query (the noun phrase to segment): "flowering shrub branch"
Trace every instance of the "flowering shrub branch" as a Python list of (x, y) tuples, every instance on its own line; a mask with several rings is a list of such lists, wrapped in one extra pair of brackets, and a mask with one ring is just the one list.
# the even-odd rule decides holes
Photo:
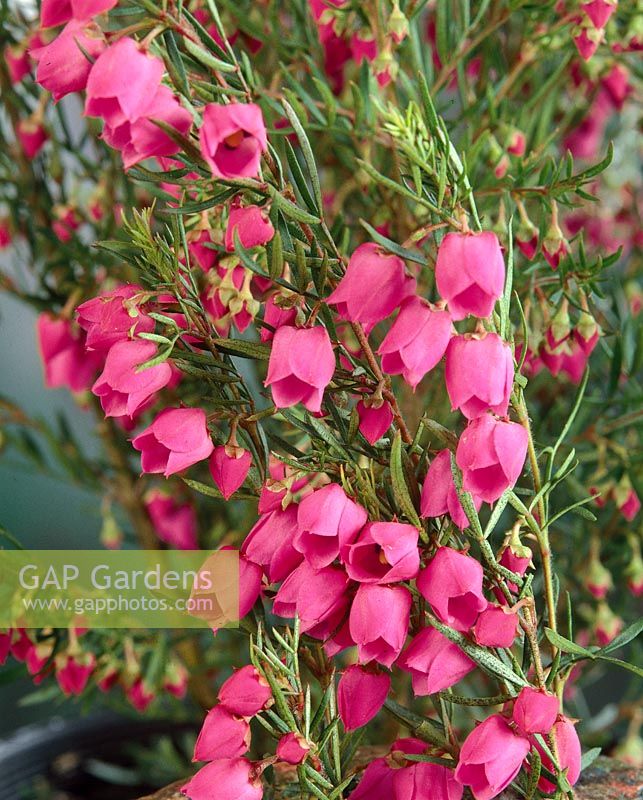
[[(634, 3), (422, 2), (218, 2), (42, 0), (39, 22), (8, 16), (3, 87), (3, 235), (18, 258), (2, 277), (2, 287), (36, 308), (46, 385), (67, 388), (98, 422), (105, 453), (96, 462), (81, 453), (70, 430), (52, 431), (3, 400), (1, 418), (11, 444), (42, 467), (46, 461), (30, 430), (43, 434), (74, 478), (105, 491), (103, 543), (114, 548), (122, 537), (119, 506), (142, 547), (240, 547), (241, 642), (228, 633), (160, 637), (41, 632), (7, 631), (1, 645), (40, 679), (53, 670), (65, 695), (119, 686), (141, 711), (163, 690), (182, 697), (187, 687), (207, 712), (193, 756), (204, 765), (182, 790), (192, 799), (276, 796), (278, 767), (289, 764), (302, 792), (318, 798), (495, 798), (511, 783), (523, 797), (569, 796), (584, 764), (573, 709), (578, 675), (607, 664), (641, 675), (633, 660), (611, 655), (634, 641), (641, 625), (624, 623), (606, 603), (613, 572), (639, 596), (643, 571), (636, 525), (640, 346), (635, 334), (641, 294), (632, 279), (640, 259), (636, 175), (622, 172), (616, 189), (609, 178), (624, 142), (634, 78), (629, 54), (639, 49)], [(214, 693), (210, 677), (221, 665), (223, 639), (237, 669)], [(377, 757), (363, 769), (356, 755), (364, 736), (377, 746)], [(633, 749), (637, 733), (631, 725), (621, 752)], [(622, 614), (633, 616), (631, 601), (621, 592)]]

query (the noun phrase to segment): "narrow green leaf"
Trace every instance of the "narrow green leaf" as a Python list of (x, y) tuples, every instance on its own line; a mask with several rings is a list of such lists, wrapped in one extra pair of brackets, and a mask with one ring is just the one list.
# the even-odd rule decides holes
[(545, 635), (549, 642), (563, 652), (570, 653), (581, 656), (585, 658), (594, 659), (595, 654), (583, 647), (567, 639), (550, 628), (546, 627), (545, 630)]
[(311, 181), (314, 196), (317, 206), (317, 212), (321, 214), (323, 207), (322, 193), (316, 164), (313, 152), (309, 141), (302, 124), (297, 114), (290, 104), (286, 100), (282, 101), (285, 113), (294, 130), (297, 135), (306, 163), (308, 170), (308, 176)]
[(393, 490), (397, 502), (404, 514), (411, 523), (420, 530), (423, 530), (421, 521), (413, 504), (409, 490), (406, 481), (402, 459), (402, 443), (400, 431), (397, 431), (393, 440), (391, 450), (390, 467)]

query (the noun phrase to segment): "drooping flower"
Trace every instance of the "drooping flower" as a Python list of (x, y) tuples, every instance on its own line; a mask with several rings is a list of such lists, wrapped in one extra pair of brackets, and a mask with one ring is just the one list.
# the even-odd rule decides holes
[(233, 715), (249, 718), (254, 716), (269, 706), (272, 700), (272, 692), (269, 684), (253, 665), (247, 665), (235, 671), (222, 685), (217, 696), (221, 705)]
[(514, 703), (512, 718), (519, 730), (526, 735), (539, 733), (543, 735), (548, 734), (554, 725), (558, 716), (560, 703), (557, 696), (529, 686), (523, 688)]
[(268, 342), (273, 340), (275, 331), (283, 326), (288, 326), (295, 327), (298, 314), (298, 306), (285, 303), (281, 294), (273, 294), (269, 296), (264, 305), (264, 309), (263, 322), (271, 328), (261, 326), (260, 336), (261, 342)]
[(135, 284), (126, 284), (115, 289), (103, 293), (79, 305), (76, 310), (78, 325), (87, 333), (86, 346), (89, 350), (107, 351), (117, 342), (126, 340), (137, 333), (149, 333), (154, 330), (155, 322), (147, 313), (147, 308), (144, 303), (145, 294), (143, 288)]
[(360, 663), (366, 663), (373, 660), (387, 667), (391, 666), (401, 651), (408, 632), (409, 618), (412, 599), (410, 592), (404, 586), (383, 586), (375, 584), (362, 584), (357, 591), (350, 611), (349, 624), (350, 636), (357, 646)]
[(210, 457), (209, 463), (210, 471), (214, 482), (227, 501), (243, 484), (252, 465), (252, 456), (250, 452), (238, 446), (228, 445), (215, 447)]
[(321, 326), (300, 329), (288, 326), (282, 326), (276, 331), (273, 341), (265, 386), (270, 386), (274, 403), (279, 408), (286, 408), (301, 402), (310, 412), (320, 412), (324, 390), (332, 379), (335, 368), (335, 359), (331, 342), (326, 329)]
[(240, 332), (244, 332), (252, 322), (259, 309), (259, 304), (254, 298), (252, 291), (252, 283), (254, 279), (254, 273), (240, 264), (235, 263), (228, 266), (220, 264), (215, 268), (208, 271), (206, 275), (207, 287), (201, 298), (204, 308), (212, 319), (215, 327), (221, 335), (227, 335), (232, 321)]
[(483, 569), (479, 562), (469, 556), (448, 547), (440, 547), (431, 561), (421, 572), (417, 580), (418, 589), (431, 606), (437, 617), (445, 624), (459, 631), (466, 632), (474, 625), (479, 614), (488, 605), (482, 591), (483, 577)]
[(96, 665), (96, 658), (90, 653), (86, 653), (79, 656), (64, 654), (56, 657), (55, 662), (56, 679), (61, 690), (66, 696), (82, 694)]
[(512, 646), (516, 637), (519, 621), (517, 613), (513, 612), (506, 608), (489, 603), (486, 609), (482, 610), (476, 621), (473, 631), (478, 644), (489, 647), (508, 648)]
[(516, 777), (530, 749), (530, 744), (527, 738), (516, 734), (504, 718), (497, 714), (488, 718), (471, 732), (462, 746), (455, 774), (456, 779), (464, 786), (469, 786), (476, 800), (491, 800), (499, 795)]
[(353, 252), (344, 276), (336, 288), (326, 300), (328, 304), (335, 305), (340, 317), (349, 321), (362, 323), (367, 333), (378, 323), (390, 315), (402, 302), (405, 298), (414, 294), (416, 285), (415, 279), (406, 274), (404, 262), (398, 256), (386, 253), (375, 243), (366, 243), (361, 245)]
[(339, 484), (332, 483), (317, 490), (303, 498), (298, 508), (297, 521), (298, 531), (294, 541), (295, 548), (301, 552), (313, 568), (319, 569), (332, 563), (355, 538), (367, 520), (367, 513), (363, 507), (349, 498)]
[(382, 707), (388, 695), (391, 683), (390, 675), (377, 669), (371, 669), (356, 665), (351, 665), (345, 669), (340, 679), (337, 690), (338, 713), (347, 731), (352, 731), (365, 725), (374, 718)]
[(85, 21), (110, 10), (117, 4), (118, 0), (42, 0), (40, 22), (42, 28), (58, 26), (66, 23), (71, 19)]
[(259, 173), (261, 154), (267, 150), (267, 135), (262, 113), (259, 105), (235, 103), (224, 105), (210, 103), (203, 109), (203, 123), (200, 129), (200, 140), (201, 152), (215, 177), (227, 179), (256, 177)]
[(212, 800), (216, 795), (216, 800), (261, 800), (263, 796), (263, 791), (260, 777), (254, 772), (253, 765), (244, 758), (216, 759), (197, 772), (180, 790), (184, 794), (191, 800)]
[[(454, 523), (462, 530), (468, 526), (470, 522), (459, 500), (456, 489), (451, 468), (451, 458), (449, 450), (445, 449), (436, 454), (428, 469), (426, 478), (422, 488), (421, 499), (421, 516), (431, 518), (444, 515), (448, 513)], [(473, 499), (476, 510), (480, 508), (482, 501), (475, 496)]]
[(164, 493), (157, 489), (151, 489), (144, 497), (145, 506), (159, 539), (179, 549), (186, 550), (198, 549), (198, 524), (195, 510), (191, 504), (178, 502), (173, 496)]
[(389, 429), (393, 420), (393, 413), (389, 403), (384, 400), (378, 407), (373, 401), (368, 405), (363, 399), (357, 403), (356, 407), (359, 418), (359, 431), (371, 445), (375, 444)]
[(131, 417), (158, 392), (171, 382), (173, 375), (171, 365), (166, 361), (141, 370), (140, 366), (154, 357), (158, 351), (156, 345), (150, 341), (138, 339), (134, 340), (118, 342), (108, 351), (103, 371), (92, 387), (92, 392), (99, 398), (106, 417)]
[(179, 408), (168, 408), (160, 412), (152, 423), (132, 440), (133, 447), (141, 452), (141, 463), (142, 471), (148, 473), (163, 473), (166, 478), (173, 474), (180, 472), (208, 457), (214, 448), (208, 432), (205, 412), (201, 409)]
[(295, 732), (290, 732), (280, 738), (276, 750), (276, 755), (278, 759), (292, 765), (297, 765), (303, 763), (311, 749), (309, 744), (301, 735)]
[(481, 318), (487, 317), (492, 313), (495, 303), (501, 296), (504, 288), (505, 274), (505, 266), (499, 241), (495, 233), (488, 231), (478, 233), (448, 233), (441, 242), (437, 256), (435, 273), (438, 292), (447, 303), (452, 319), (461, 320), (470, 315)]
[(5, 46), (3, 53), (9, 74), (10, 79), (12, 84), (17, 84), (26, 76), (31, 72), (31, 65), (25, 44), (19, 44), (13, 45), (9, 44)]
[(74, 328), (69, 320), (62, 318), (57, 319), (46, 312), (38, 317), (37, 330), (40, 353), (45, 373), (45, 383), (48, 388), (68, 387), (72, 392), (80, 392), (90, 387), (101, 360), (97, 355), (86, 353), (84, 343), (84, 334)]
[(30, 54), (38, 64), (36, 72), (36, 81), (51, 93), (55, 102), (70, 93), (85, 90), (92, 64), (87, 55), (92, 59), (97, 59), (107, 46), (99, 28), (95, 25), (71, 20), (55, 39), (46, 46), (34, 49)]
[(458, 409), (469, 419), (475, 419), (490, 410), (502, 417), (507, 413), (514, 376), (513, 358), (510, 346), (494, 333), (489, 333), (481, 337), (475, 336), (456, 336), (451, 339), (446, 354), (445, 381), (452, 408)]
[(456, 781), (453, 770), (443, 765), (423, 762), (418, 762), (394, 771), (393, 783), (394, 793), (394, 800), (461, 800), (463, 792), (463, 786)]
[(499, 420), (488, 414), (470, 422), (460, 438), (456, 452), (456, 463), (462, 471), (464, 489), (485, 502), (494, 503), (506, 489), (514, 486), (522, 470), (527, 452), (527, 433), (523, 426), (516, 423)]
[(436, 693), (454, 685), (475, 668), (475, 663), (455, 644), (438, 631), (431, 627), (425, 627), (417, 634), (400, 657), (397, 663), (400, 669), (411, 674), (413, 691), (416, 696), (423, 696)]
[(248, 721), (231, 713), (222, 705), (218, 704), (208, 712), (203, 723), (195, 744), (193, 761), (211, 761), (215, 759), (230, 758), (236, 758), (245, 754), (249, 748), (251, 735)]
[[(574, 786), (580, 776), (581, 766), (581, 744), (574, 723), (567, 717), (560, 714), (551, 731), (556, 742), (558, 761), (561, 770), (566, 770), (566, 778), (570, 785)], [(551, 772), (556, 773), (551, 760), (545, 753), (535, 738), (533, 742), (540, 754), (543, 766)], [(556, 786), (544, 776), (538, 781), (538, 788), (548, 794), (555, 792)]]
[(18, 121), (15, 132), (19, 143), (27, 159), (31, 160), (35, 158), (47, 141), (49, 137), (41, 121), (34, 117)]
[(591, 21), (595, 28), (604, 28), (612, 15), (616, 11), (618, 0), (590, 0), (590, 2), (581, 3), (581, 8)]
[(275, 583), (283, 580), (301, 563), (303, 556), (294, 547), (293, 542), (297, 532), (297, 509), (295, 505), (291, 505), (283, 511), (278, 507), (267, 514), (263, 514), (251, 530), (243, 543), (241, 552), (247, 556), (251, 561), (262, 566), (270, 582)]
[(244, 206), (235, 206), (230, 212), (225, 235), (225, 247), (231, 253), (235, 248), (235, 232), (243, 248), (248, 249), (264, 245), (272, 239), (275, 233), (274, 228), (265, 210), (256, 205)]
[(453, 329), (449, 312), (432, 308), (427, 302), (418, 297), (412, 297), (404, 301), (396, 319), (377, 351), (382, 357), (382, 370), (391, 375), (402, 374), (407, 383), (415, 389), (422, 378), (437, 365), (446, 352)]
[(343, 549), (342, 556), (348, 574), (352, 579), (362, 583), (372, 583), (387, 584), (413, 579), (418, 573), (420, 562), (418, 546), (419, 531), (412, 525), (396, 522), (370, 522), (365, 525), (353, 543), (349, 544)]

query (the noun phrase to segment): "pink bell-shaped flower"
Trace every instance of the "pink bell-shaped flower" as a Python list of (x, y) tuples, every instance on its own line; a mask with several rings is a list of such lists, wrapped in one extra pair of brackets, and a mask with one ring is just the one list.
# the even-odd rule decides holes
[(364, 400), (360, 400), (357, 404), (356, 407), (359, 418), (359, 431), (371, 445), (375, 444), (389, 429), (393, 420), (393, 413), (389, 403), (384, 401), (377, 407), (374, 402), (368, 406)]
[(198, 524), (195, 509), (191, 504), (178, 502), (173, 496), (164, 493), (156, 488), (146, 493), (144, 500), (146, 508), (159, 539), (179, 549), (188, 550), (198, 549)]
[(430, 695), (453, 686), (475, 668), (475, 663), (456, 645), (432, 627), (425, 627), (417, 634), (400, 657), (397, 663), (398, 667), (412, 676), (413, 693), (417, 696)]
[(463, 792), (463, 786), (456, 781), (453, 770), (443, 765), (420, 762), (394, 771), (393, 783), (394, 791), (394, 800), (461, 800)]
[(456, 452), (456, 462), (462, 472), (464, 489), (485, 502), (493, 503), (502, 495), (505, 490), (514, 486), (522, 470), (526, 456), (528, 436), (526, 430), (519, 424), (501, 420), (486, 414), (470, 422), (461, 436)]
[(162, 411), (149, 426), (132, 440), (133, 447), (141, 452), (141, 463), (142, 471), (148, 473), (163, 473), (166, 478), (173, 474), (180, 472), (208, 457), (214, 448), (207, 429), (207, 421), (205, 413), (202, 409), (178, 408), (169, 408)]
[(235, 671), (222, 685), (218, 693), (218, 699), (221, 705), (232, 714), (240, 717), (251, 718), (269, 706), (272, 700), (272, 695), (270, 686), (264, 677), (250, 664)]
[(144, 303), (145, 293), (142, 287), (135, 284), (127, 284), (101, 294), (79, 305), (76, 310), (78, 325), (87, 333), (86, 346), (89, 350), (107, 351), (117, 342), (127, 340), (133, 335), (141, 333), (150, 333), (154, 330), (155, 322), (147, 313), (147, 307)]
[(180, 790), (191, 800), (212, 800), (216, 795), (216, 800), (261, 800), (263, 796), (263, 791), (260, 777), (251, 763), (244, 758), (233, 758), (229, 759), (217, 759), (208, 764), (200, 770)]
[[(561, 714), (551, 730), (556, 742), (558, 757), (558, 763), (561, 769), (566, 771), (566, 778), (570, 785), (574, 786), (580, 776), (581, 766), (581, 744), (574, 723), (567, 717)], [(551, 760), (545, 753), (538, 742), (534, 738), (533, 742), (540, 755), (544, 767), (555, 774), (555, 770)], [(556, 791), (556, 786), (544, 776), (538, 781), (538, 788), (543, 792), (549, 794)]]
[(300, 734), (294, 732), (290, 732), (281, 737), (276, 748), (276, 755), (279, 760), (292, 765), (297, 765), (303, 763), (310, 751), (310, 746)]
[(520, 731), (526, 735), (538, 733), (544, 735), (548, 734), (556, 722), (560, 704), (556, 695), (531, 687), (524, 687), (515, 701), (512, 714), (513, 720)]
[(355, 541), (343, 548), (342, 557), (349, 577), (361, 583), (376, 583), (383, 584), (394, 583), (414, 579), (418, 572), (420, 563), (418, 544), (419, 531), (414, 526), (397, 522), (372, 522), (366, 524)]
[(365, 725), (376, 716), (387, 698), (391, 683), (390, 675), (381, 671), (357, 665), (351, 665), (343, 672), (337, 688), (338, 712), (346, 730), (351, 731)]
[(303, 556), (292, 545), (297, 532), (297, 505), (291, 505), (283, 511), (278, 507), (274, 510), (261, 516), (249, 533), (242, 546), (241, 552), (251, 561), (263, 567), (270, 583), (276, 583), (283, 580), (301, 563)]
[[(452, 473), (450, 451), (445, 449), (439, 452), (430, 464), (421, 494), (421, 516), (431, 518), (441, 516), (448, 513), (455, 525), (462, 530), (468, 526), (470, 522), (459, 500)], [(474, 505), (477, 511), (483, 502), (478, 498), (474, 497)]]
[(86, 21), (100, 14), (107, 12), (116, 6), (118, 0), (43, 0), (41, 7), (41, 16), (40, 20), (42, 28), (58, 26), (66, 23), (71, 19), (82, 21)]
[(261, 154), (267, 150), (267, 134), (260, 106), (253, 104), (230, 103), (226, 106), (210, 102), (203, 111), (203, 123), (199, 133), (201, 151), (214, 176), (222, 179), (249, 178), (255, 177), (259, 174)]
[(225, 247), (230, 252), (234, 251), (235, 231), (243, 248), (248, 249), (264, 245), (274, 237), (275, 230), (265, 210), (256, 205), (242, 207), (236, 205), (230, 212), (225, 235)]
[(504, 607), (489, 603), (486, 609), (482, 610), (476, 622), (473, 630), (476, 641), (482, 646), (501, 648), (508, 648), (512, 646), (516, 637), (519, 621), (517, 613), (511, 611)]
[(215, 484), (227, 500), (243, 485), (252, 464), (252, 457), (250, 452), (236, 445), (226, 444), (228, 445), (215, 447), (210, 457), (209, 462), (210, 471)]
[(437, 289), (441, 296), (448, 304), (449, 311), (453, 320), (461, 320), (470, 314), (481, 319), (490, 316), (496, 302), (503, 293), (505, 278), (505, 266), (499, 241), (495, 233), (488, 231), (478, 233), (448, 233), (441, 242), (438, 252), (435, 271)]
[(45, 375), (45, 385), (49, 388), (67, 387), (73, 392), (80, 392), (90, 387), (102, 359), (95, 354), (86, 353), (84, 342), (85, 338), (83, 332), (76, 330), (68, 320), (63, 318), (55, 318), (47, 313), (43, 313), (38, 317), (37, 326), (38, 342)]
[(412, 598), (410, 593), (404, 586), (383, 586), (375, 584), (362, 584), (357, 591), (350, 611), (349, 624), (350, 636), (357, 646), (360, 664), (374, 660), (387, 667), (391, 666), (401, 651), (407, 636)]
[(224, 758), (236, 758), (246, 753), (250, 745), (250, 727), (246, 719), (233, 715), (223, 705), (218, 704), (208, 712), (196, 741), (194, 752), (193, 761), (208, 761)]

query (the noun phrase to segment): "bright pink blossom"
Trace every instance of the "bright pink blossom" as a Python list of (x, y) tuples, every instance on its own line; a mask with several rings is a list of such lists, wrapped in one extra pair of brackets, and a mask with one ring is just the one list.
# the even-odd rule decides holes
[(0, 631), (0, 666), (2, 666), (6, 661), (11, 649), (12, 632), (10, 629), (7, 631)]
[(573, 38), (579, 54), (585, 61), (589, 61), (596, 52), (600, 43), (604, 36), (604, 32), (602, 28), (595, 28), (590, 24), (586, 24), (577, 28)]
[(427, 302), (418, 297), (411, 297), (404, 301), (398, 315), (377, 351), (382, 357), (382, 370), (391, 375), (402, 374), (404, 378), (414, 389), (423, 377), (437, 365), (446, 352), (453, 329), (451, 318), (448, 312), (431, 308)]
[(310, 750), (310, 746), (300, 734), (294, 732), (290, 732), (281, 737), (277, 745), (276, 751), (276, 755), (279, 760), (292, 765), (297, 765), (302, 763), (306, 758)]
[(57, 26), (67, 23), (70, 19), (86, 21), (93, 17), (111, 10), (117, 4), (118, 0), (43, 0), (41, 7), (41, 27), (45, 28)]
[(51, 92), (55, 101), (72, 92), (82, 91), (86, 86), (92, 63), (85, 54), (86, 52), (93, 60), (97, 59), (106, 47), (105, 41), (97, 26), (83, 23), (72, 19), (51, 43), (43, 47), (32, 50), (30, 55), (37, 61), (36, 81), (46, 89)]
[[(421, 516), (431, 518), (444, 515), (448, 513), (454, 523), (462, 530), (469, 526), (469, 520), (459, 500), (452, 473), (450, 451), (446, 449), (439, 452), (430, 464), (421, 494)], [(474, 505), (477, 511), (483, 502), (478, 498), (474, 497)]]
[(142, 370), (138, 368), (157, 354), (157, 345), (150, 341), (136, 339), (136, 340), (117, 342), (108, 352), (103, 371), (92, 387), (92, 392), (99, 398), (106, 417), (131, 417), (159, 391), (169, 384), (172, 379), (172, 368), (167, 361)]
[(456, 461), (463, 474), (463, 489), (486, 502), (493, 503), (502, 495), (505, 490), (514, 486), (522, 470), (527, 452), (527, 433), (521, 424), (499, 420), (487, 414), (469, 423), (460, 438), (456, 452)]
[(252, 764), (244, 758), (232, 758), (230, 759), (217, 759), (208, 764), (196, 773), (180, 790), (184, 794), (191, 800), (226, 800), (261, 800), (263, 796), (262, 784), (259, 775), (255, 772)]
[(356, 407), (359, 418), (359, 430), (366, 440), (372, 445), (376, 443), (389, 429), (393, 420), (393, 413), (389, 403), (385, 401), (378, 407), (373, 403), (367, 405), (363, 399), (357, 403)]
[(0, 218), (0, 250), (7, 248), (12, 242), (12, 234), (8, 219)]
[(286, 618), (299, 617), (302, 631), (317, 639), (326, 639), (337, 629), (347, 614), (350, 601), (348, 593), (349, 581), (343, 569), (335, 566), (328, 566), (316, 571), (304, 560), (284, 581), (274, 599), (273, 611), (276, 615)]
[(423, 696), (436, 693), (454, 685), (475, 668), (475, 663), (456, 645), (432, 627), (424, 627), (413, 639), (396, 664), (400, 669), (411, 674), (413, 691), (416, 696)]
[(216, 447), (210, 456), (209, 465), (213, 480), (227, 501), (243, 484), (252, 465), (252, 456), (249, 451), (237, 446), (226, 445)]
[[(562, 770), (566, 770), (566, 778), (570, 785), (574, 786), (580, 776), (581, 766), (581, 745), (574, 723), (567, 717), (560, 715), (551, 731), (556, 741), (559, 765)], [(544, 752), (538, 742), (534, 740), (535, 747), (539, 752), (542, 760), (543, 766), (551, 772), (556, 773), (551, 760)], [(538, 781), (538, 788), (548, 794), (555, 792), (556, 786), (544, 776)]]
[(313, 568), (319, 569), (332, 563), (355, 538), (367, 520), (367, 513), (363, 507), (349, 498), (339, 484), (332, 483), (317, 490), (303, 498), (298, 508), (297, 523), (298, 531), (294, 541), (295, 548), (301, 552)]
[(520, 731), (525, 734), (534, 734), (538, 733), (544, 735), (548, 734), (556, 721), (560, 704), (556, 695), (531, 687), (524, 687), (515, 701), (512, 714), (513, 720)]
[(403, 260), (395, 255), (387, 253), (374, 243), (366, 243), (361, 245), (353, 252), (344, 276), (336, 288), (326, 300), (327, 303), (337, 306), (337, 312), (342, 319), (362, 323), (367, 332), (393, 312), (405, 298), (414, 294), (416, 286), (415, 279), (407, 275)]
[(45, 383), (48, 388), (68, 387), (72, 392), (79, 392), (89, 388), (101, 361), (99, 357), (85, 351), (83, 332), (75, 330), (71, 322), (62, 318), (57, 319), (44, 312), (38, 317), (37, 328), (39, 347), (45, 374)]
[(145, 711), (154, 700), (156, 696), (152, 688), (139, 676), (127, 689), (126, 692), (127, 699), (135, 709), (141, 713)]
[(20, 82), (24, 77), (30, 73), (31, 69), (30, 59), (24, 44), (19, 45), (7, 45), (4, 50), (3, 54), (11, 82), (14, 85)]
[(466, 632), (474, 625), (479, 613), (487, 607), (487, 601), (482, 593), (483, 571), (480, 563), (471, 557), (448, 547), (440, 547), (431, 561), (421, 572), (417, 580), (417, 588), (430, 604), (437, 617), (445, 624), (459, 631)]
[(214, 176), (222, 179), (249, 178), (255, 177), (259, 174), (261, 154), (267, 150), (267, 135), (262, 113), (259, 105), (251, 104), (232, 103), (227, 105), (212, 103), (207, 105), (203, 111), (203, 122), (200, 132), (200, 141), (201, 151)]
[(18, 140), (26, 158), (31, 160), (36, 157), (48, 139), (48, 135), (44, 127), (40, 121), (33, 118), (18, 121), (15, 132)]
[(188, 503), (180, 503), (173, 497), (164, 493), (157, 489), (153, 489), (146, 494), (144, 500), (146, 508), (159, 539), (178, 549), (189, 550), (198, 549), (198, 524), (195, 509)]
[(418, 544), (419, 530), (412, 525), (396, 522), (370, 522), (365, 525), (356, 540), (344, 548), (342, 555), (348, 575), (354, 580), (364, 583), (377, 583), (381, 584), (392, 583), (414, 579), (418, 572), (420, 563)]
[(201, 409), (179, 408), (167, 408), (162, 411), (148, 427), (132, 440), (133, 447), (141, 452), (141, 468), (144, 473), (163, 473), (166, 478), (173, 474), (180, 472), (208, 457), (214, 448), (208, 432), (205, 412)]
[(446, 386), (453, 409), (458, 409), (469, 419), (475, 419), (489, 410), (503, 417), (507, 412), (514, 376), (513, 357), (510, 346), (494, 333), (489, 333), (480, 338), (476, 335), (470, 336), (457, 336), (452, 338), (447, 349), (445, 373)]
[(490, 316), (496, 302), (503, 293), (505, 278), (505, 266), (499, 241), (495, 233), (485, 231), (480, 233), (448, 233), (441, 242), (437, 256), (435, 273), (437, 288), (442, 298), (447, 301), (452, 320), (461, 320), (470, 315), (481, 318)]
[(324, 391), (332, 379), (335, 368), (335, 359), (331, 342), (326, 329), (320, 325), (310, 328), (296, 328), (282, 325), (276, 332), (273, 341), (267, 376), (264, 385), (271, 387), (273, 400), (277, 408), (285, 408), (301, 403), (311, 412), (320, 412)]
[(204, 229), (200, 230), (192, 230), (188, 236), (188, 250), (190, 255), (202, 270), (206, 273), (216, 265), (219, 256), (215, 247), (207, 246), (213, 244), (212, 233), (209, 229)]
[(612, 15), (616, 11), (618, 0), (592, 0), (588, 2), (581, 3), (581, 8), (591, 21), (595, 28), (604, 28)]
[(351, 731), (363, 726), (373, 719), (382, 707), (388, 695), (391, 683), (390, 675), (384, 672), (367, 668), (357, 665), (351, 665), (343, 672), (338, 685), (337, 692), (338, 712), (346, 730)]
[(497, 714), (490, 717), (475, 728), (466, 739), (461, 749), (455, 777), (463, 786), (469, 786), (476, 800), (491, 800), (499, 795), (516, 777), (530, 749), (530, 744), (526, 737), (515, 734), (505, 719)]
[(283, 326), (289, 326), (294, 327), (297, 319), (297, 306), (280, 305), (280, 295), (270, 295), (266, 301), (264, 307), (264, 311), (263, 322), (271, 327), (261, 327), (260, 334), (260, 338), (262, 342), (272, 341), (275, 331)]
[(96, 665), (96, 659), (92, 654), (88, 653), (78, 657), (74, 656), (62, 655), (56, 658), (55, 664), (57, 681), (61, 690), (66, 696), (82, 694)]
[(391, 666), (401, 651), (407, 636), (412, 598), (410, 593), (404, 586), (383, 586), (375, 584), (362, 584), (357, 591), (350, 613), (349, 622), (350, 635), (357, 646), (360, 664), (374, 660), (387, 667)]
[(394, 793), (394, 800), (461, 800), (464, 788), (456, 781), (453, 770), (443, 765), (420, 762), (394, 771), (393, 783)]
[(117, 342), (126, 340), (137, 333), (151, 333), (155, 326), (154, 320), (148, 316), (144, 307), (144, 290), (136, 284), (127, 284), (101, 294), (79, 305), (76, 310), (78, 324), (87, 334), (86, 347), (91, 350), (107, 351)]
[(272, 695), (270, 686), (264, 677), (251, 665), (247, 665), (236, 671), (224, 682), (218, 693), (218, 700), (225, 709), (236, 716), (249, 718), (254, 716), (269, 706), (272, 700)]
[(272, 239), (275, 233), (274, 228), (265, 210), (256, 205), (242, 207), (236, 205), (230, 212), (225, 235), (225, 247), (231, 253), (235, 248), (235, 231), (243, 248), (248, 249), (264, 245)]
[(222, 705), (218, 704), (207, 713), (195, 745), (193, 761), (208, 761), (224, 758), (236, 758), (246, 753), (250, 745), (250, 727), (246, 719), (233, 715)]
[(519, 621), (518, 614), (503, 607), (490, 603), (479, 615), (473, 630), (474, 636), (478, 644), (489, 647), (508, 648), (512, 646), (516, 637)]
[(295, 505), (291, 505), (284, 510), (277, 508), (269, 513), (262, 515), (251, 530), (243, 543), (241, 552), (253, 562), (262, 566), (271, 584), (284, 580), (301, 562), (303, 557), (292, 545), (297, 532), (297, 509)]

